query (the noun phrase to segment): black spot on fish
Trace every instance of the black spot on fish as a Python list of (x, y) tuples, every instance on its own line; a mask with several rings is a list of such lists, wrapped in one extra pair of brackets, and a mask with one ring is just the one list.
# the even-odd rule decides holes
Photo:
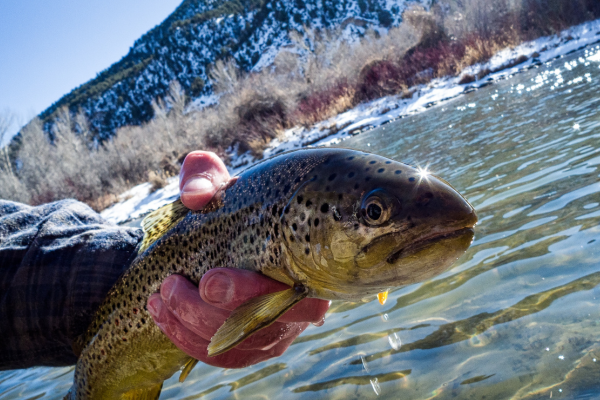
[(292, 228), (295, 232), (297, 229), (297, 224), (295, 223), (292, 224)]
[(379, 173), (381, 173), (385, 171), (385, 169), (383, 168), (381, 168), (376, 171)]
[(329, 209), (329, 207), (328, 203), (324, 203), (321, 207), (320, 209), (322, 211), (320, 212), (327, 213)]
[(391, 164), (391, 160), (390, 162), (389, 160), (384, 163), (386, 164)]
[(309, 207), (313, 205), (311, 204), (313, 204), (311, 200), (310, 199), (306, 201), (306, 207)]
[(377, 161), (373, 160), (368, 163), (370, 164), (375, 164), (376, 162)]
[(302, 222), (306, 219), (306, 215), (303, 211), (300, 215), (300, 219)]
[(402, 173), (402, 171), (401, 170), (397, 170), (396, 169), (395, 174), (397, 174), (397, 175)]
[(354, 186), (354, 188), (356, 191), (359, 187), (359, 185), (357, 182)]
[(346, 159), (348, 160), (353, 160), (354, 158), (354, 156), (351, 156)]
[(354, 172), (350, 172), (348, 175), (348, 178), (352, 178), (356, 175), (355, 174)]
[(305, 254), (308, 255), (310, 254), (310, 251), (308, 247), (306, 248), (305, 249)]
[(369, 176), (368, 175), (365, 179), (365, 181), (368, 181), (366, 182), (370, 181), (371, 177)]
[(303, 198), (300, 194), (298, 197), (297, 195), (297, 203), (300, 204), (303, 202)]
[(310, 235), (308, 234), (306, 234), (305, 237), (306, 242), (310, 242)]
[(320, 221), (319, 222), (319, 218), (315, 218), (314, 222), (314, 226), (316, 227), (318, 226)]
[(409, 180), (411, 182), (413, 182), (417, 179), (414, 177), (410, 177)]
[(328, 179), (330, 181), (336, 180), (335, 179), (337, 176), (337, 174), (333, 173), (335, 174), (330, 175)]

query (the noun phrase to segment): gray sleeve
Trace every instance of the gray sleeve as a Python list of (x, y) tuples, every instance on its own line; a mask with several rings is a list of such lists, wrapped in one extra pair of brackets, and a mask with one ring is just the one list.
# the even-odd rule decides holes
[(22, 368), (41, 365), (52, 366), (72, 365), (78, 360), (72, 349), (73, 340), (86, 330), (96, 310), (114, 283), (134, 258), (143, 233), (138, 229), (116, 226), (106, 222), (88, 206), (73, 200), (67, 200), (34, 207), (8, 201), (0, 200), (0, 370)]

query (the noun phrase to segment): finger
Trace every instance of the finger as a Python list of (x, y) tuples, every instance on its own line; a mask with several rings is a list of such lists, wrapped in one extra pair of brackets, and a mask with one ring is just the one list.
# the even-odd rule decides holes
[(269, 351), (253, 350), (247, 351), (234, 348), (222, 354), (213, 357), (209, 357), (205, 346), (200, 348), (194, 348), (188, 350), (177, 346), (183, 351), (202, 362), (212, 366), (223, 368), (244, 368), (272, 358), (273, 351)]
[(275, 322), (269, 326), (256, 332), (237, 346), (235, 347), (242, 350), (261, 350), (266, 351), (276, 346), (281, 341), (291, 337), (295, 338), (303, 331), (305, 330), (309, 323), (308, 322), (298, 323), (285, 323)]
[[(195, 285), (185, 278), (179, 275), (171, 275), (161, 285), (160, 292), (161, 306), (166, 307), (178, 320), (181, 324), (195, 334), (209, 341), (230, 315), (230, 311), (217, 308), (204, 302), (201, 298)], [(292, 335), (296, 336), (301, 332), (299, 324), (292, 323), (288, 324), (275, 322), (270, 326), (255, 333), (237, 347), (241, 349), (253, 349), (266, 350), (276, 345), (279, 341)]]
[(190, 354), (186, 349), (201, 348), (206, 347), (208, 342), (204, 339), (195, 334), (189, 330), (178, 320), (176, 316), (171, 313), (164, 304), (159, 294), (153, 294), (149, 299), (147, 305), (148, 311), (152, 316), (156, 324), (171, 341), (179, 348)]
[(230, 181), (230, 176), (223, 162), (215, 153), (203, 151), (195, 151), (188, 154), (183, 163), (180, 174), (180, 184), (181, 200), (185, 206), (193, 210), (199, 210), (207, 204), (222, 184)]
[(308, 327), (309, 323), (304, 323), (303, 325), (304, 327), (299, 331), (297, 335), (293, 336), (293, 335), (282, 340), (275, 346), (270, 350), (268, 351), (270, 352), (271, 356), (270, 358), (274, 357), (278, 357), (282, 355), (289, 347), (294, 341), (298, 335)]
[(160, 297), (166, 308), (188, 329), (206, 340), (210, 340), (217, 330), (225, 321), (229, 317), (230, 311), (218, 308), (211, 305), (202, 300), (199, 294), (197, 286), (182, 276), (178, 275), (171, 275), (165, 279), (160, 288)]
[(195, 358), (205, 363), (216, 367), (227, 368), (243, 368), (272, 358), (281, 356), (293, 342), (297, 336), (308, 326), (308, 322), (303, 324), (298, 324), (299, 328), (296, 335), (291, 335), (281, 340), (274, 346), (266, 350), (243, 350), (238, 347), (232, 349), (224, 353), (214, 357), (208, 357), (206, 348), (191, 349), (188, 351), (182, 348), (181, 349)]
[[(283, 290), (290, 289), (287, 285), (252, 271), (224, 268), (209, 270), (202, 278), (200, 284), (200, 295), (204, 301), (218, 308), (232, 310), (253, 297), (259, 296)], [(313, 322), (317, 323), (323, 320), (325, 313), (329, 307), (329, 302), (318, 299), (304, 299), (277, 320), (283, 322)]]
[(301, 301), (277, 320), (283, 322), (311, 322), (320, 326), (324, 323), (326, 313), (330, 307), (331, 301), (312, 298), (308, 298)]

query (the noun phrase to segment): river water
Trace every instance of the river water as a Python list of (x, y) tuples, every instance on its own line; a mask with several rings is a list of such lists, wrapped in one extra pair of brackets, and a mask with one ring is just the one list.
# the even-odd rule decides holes
[[(244, 399), (375, 399), (411, 399), (600, 398), (600, 46), (595, 46), (572, 54), (448, 102), (345, 141), (342, 145), (369, 151), (425, 168), (447, 180), (473, 203), (480, 218), (473, 245), (450, 270), (428, 282), (395, 290), (383, 307), (376, 301), (354, 304), (334, 302), (323, 327), (309, 327), (282, 357), (242, 370), (222, 370), (199, 364), (183, 385), (175, 377), (166, 382), (161, 399), (237, 398)], [(35, 368), (0, 373), (0, 399), (61, 399), (71, 385), (73, 368)]]

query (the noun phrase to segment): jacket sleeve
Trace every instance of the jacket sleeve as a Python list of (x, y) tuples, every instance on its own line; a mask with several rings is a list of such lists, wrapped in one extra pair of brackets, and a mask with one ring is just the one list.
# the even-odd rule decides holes
[(36, 207), (0, 200), (0, 370), (23, 368), (34, 366), (63, 366), (73, 364), (78, 360), (72, 349), (73, 340), (86, 330), (96, 310), (113, 284), (134, 258), (143, 233), (138, 229), (116, 226), (106, 222), (88, 206), (73, 200), (65, 200)]

